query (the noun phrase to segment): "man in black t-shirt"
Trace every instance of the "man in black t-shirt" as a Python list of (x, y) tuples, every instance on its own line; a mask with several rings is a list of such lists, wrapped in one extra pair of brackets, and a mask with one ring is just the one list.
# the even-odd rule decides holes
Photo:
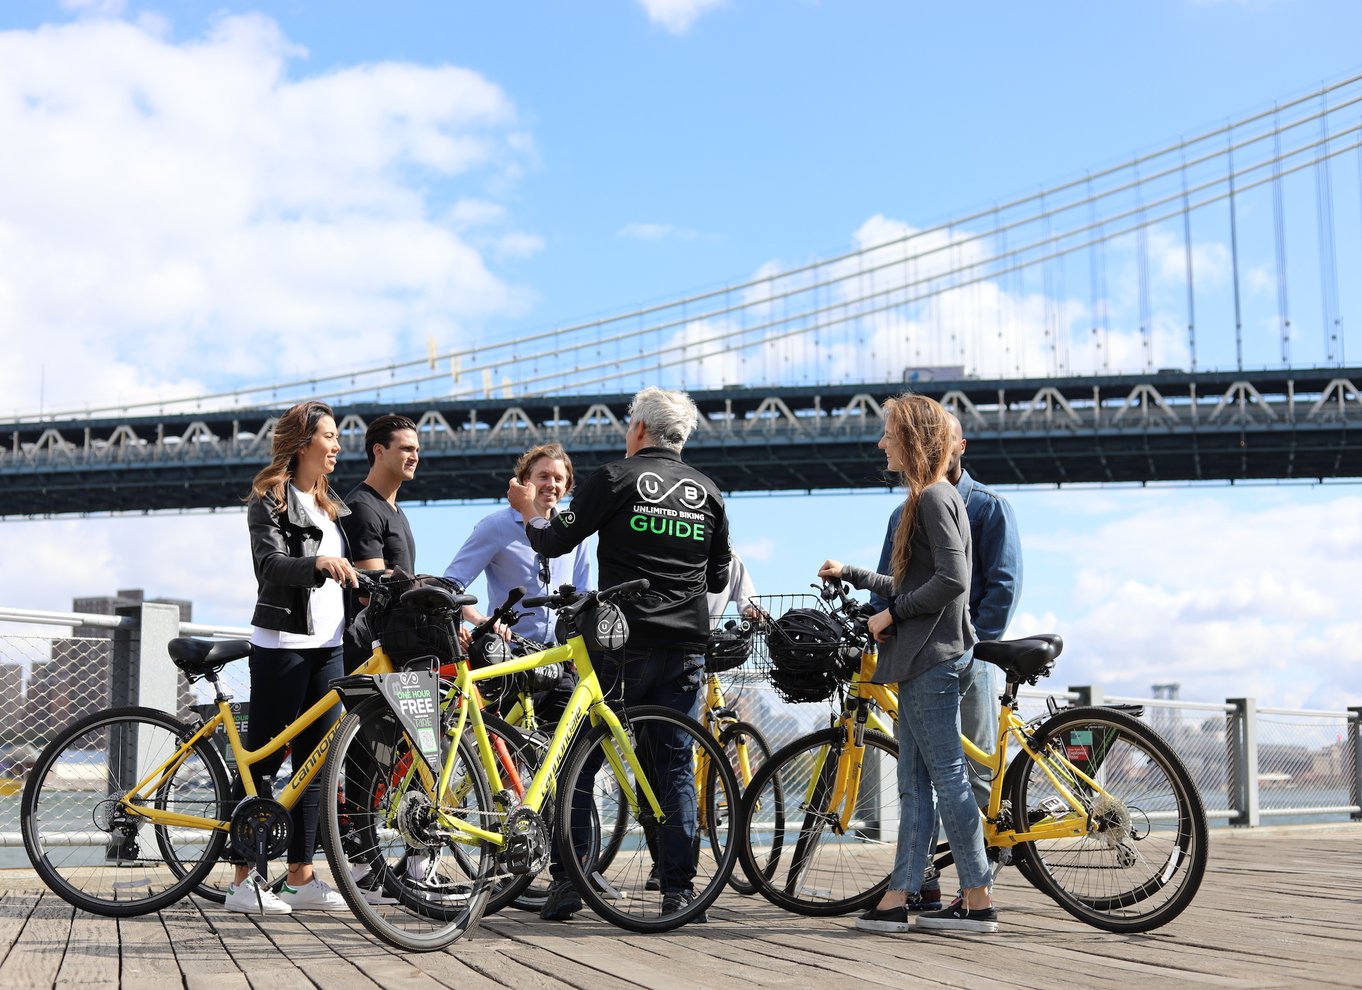
[[(420, 446), (415, 422), (404, 416), (389, 413), (372, 420), (365, 434), (365, 449), (370, 468), (366, 478), (344, 497), (351, 513), (340, 521), (347, 540), (347, 553), (357, 570), (390, 570), (399, 568), (409, 574), (415, 574), (416, 549), (409, 522), (395, 499), (402, 483), (412, 479), (419, 461)], [(348, 629), (344, 641), (345, 672), (350, 673), (370, 656), (372, 636), (362, 614)], [(366, 864), (353, 864), (352, 873), (370, 904), (395, 904), (383, 890), (379, 878)], [(414, 850), (404, 860), (402, 868), (407, 878), (416, 883), (429, 882), (437, 861)], [(365, 770), (348, 760), (346, 770), (351, 780), (364, 776)]]
[[(408, 520), (395, 499), (402, 483), (413, 478), (419, 459), (420, 447), (415, 423), (405, 416), (386, 414), (373, 420), (366, 431), (365, 442), (370, 469), (365, 479), (344, 497), (351, 513), (340, 520), (347, 544), (347, 554), (355, 567), (364, 570), (388, 570), (399, 568), (409, 574), (415, 574), (416, 547)], [(348, 628), (344, 642), (344, 662), (347, 674), (370, 656), (372, 636), (362, 613)], [(352, 604), (352, 612), (366, 601), (362, 599)]]
[(372, 421), (366, 432), (365, 447), (370, 468), (366, 479), (344, 496), (351, 513), (341, 522), (347, 539), (349, 556), (357, 570), (385, 570), (400, 568), (410, 574), (415, 574), (415, 545), (409, 521), (397, 503), (397, 493), (403, 483), (412, 479), (419, 461), (420, 446), (415, 423), (405, 416), (386, 414)]

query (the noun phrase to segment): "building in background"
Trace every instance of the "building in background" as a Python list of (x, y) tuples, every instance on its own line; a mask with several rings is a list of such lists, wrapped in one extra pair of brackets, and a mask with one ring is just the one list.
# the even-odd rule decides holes
[[(28, 737), (45, 735), (81, 716), (110, 706), (112, 658), (114, 629), (99, 626), (81, 625), (73, 628), (71, 636), (51, 640), (49, 659), (33, 663), (20, 708)], [(118, 608), (151, 603), (175, 605), (181, 622), (192, 621), (192, 602), (188, 600), (146, 597), (143, 589), (121, 589), (111, 596), (73, 598), (72, 611), (76, 613), (113, 616)], [(193, 700), (188, 685), (181, 678), (179, 711), (186, 712)], [(4, 723), (6, 706), (0, 701), (0, 724)], [(11, 696), (0, 694), (0, 699)]]

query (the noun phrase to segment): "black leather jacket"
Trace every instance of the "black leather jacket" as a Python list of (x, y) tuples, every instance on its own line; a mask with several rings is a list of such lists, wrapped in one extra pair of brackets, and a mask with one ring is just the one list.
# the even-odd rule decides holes
[[(248, 506), (247, 514), (258, 593), (252, 623), (257, 627), (292, 633), (310, 635), (314, 633), (309, 605), (312, 590), (328, 579), (324, 572), (317, 570), (316, 563), (322, 532), (314, 524), (289, 485), (285, 513), (278, 512), (278, 503), (272, 495), (252, 500)], [(337, 499), (339, 517), (348, 515), (350, 510)]]

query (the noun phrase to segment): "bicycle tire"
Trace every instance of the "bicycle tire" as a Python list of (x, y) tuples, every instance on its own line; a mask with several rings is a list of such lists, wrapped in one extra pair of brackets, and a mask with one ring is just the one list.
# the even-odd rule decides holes
[[(625, 834), (608, 865), (575, 855), (571, 807), (578, 784), (589, 772), (594, 795), (597, 769), (593, 764), (614, 740), (605, 724), (594, 726), (569, 753), (559, 787), (556, 836), (559, 860), (586, 903), (602, 918), (623, 929), (643, 933), (671, 931), (702, 915), (724, 889), (735, 863), (736, 842), (702, 848), (700, 823), (685, 811), (696, 802), (694, 764), (696, 747), (702, 749), (716, 767), (716, 787), (722, 800), (732, 807), (737, 799), (737, 784), (715, 740), (695, 719), (661, 706), (640, 706), (628, 709), (620, 718), (631, 729), (637, 755), (662, 808), (664, 821), (654, 822), (644, 803), (630, 804)], [(678, 884), (675, 890), (648, 890), (648, 877), (656, 861), (661, 885)], [(637, 795), (638, 783), (632, 773), (618, 783), (623, 795)], [(690, 898), (666, 910), (668, 895), (684, 891)], [(670, 772), (656, 770), (669, 762)]]
[[(1208, 857), (1208, 837), (1205, 811), (1191, 776), (1171, 746), (1153, 729), (1126, 713), (1097, 706), (1061, 711), (1034, 731), (1032, 746), (1045, 759), (1045, 767), (1023, 752), (1009, 770), (1012, 813), (1018, 830), (1071, 813), (1046, 772), (1048, 768), (1085, 807), (1093, 822), (1085, 837), (1021, 843), (1014, 849), (1026, 865), (1023, 874), (1075, 918), (1105, 931), (1127, 933), (1148, 931), (1170, 922), (1188, 906), (1200, 886)], [(1065, 755), (1100, 785), (1107, 795), (1094, 793), (1065, 763), (1047, 758), (1049, 754)]]
[[(157, 911), (180, 900), (199, 884), (216, 862), (227, 839), (226, 830), (181, 828), (162, 834), (143, 817), (119, 811), (120, 798), (159, 765), (172, 759), (195, 729), (164, 712), (151, 708), (129, 707), (94, 713), (72, 723), (44, 748), (28, 777), (21, 801), (21, 833), (30, 862), (49, 888), (78, 909), (111, 917), (128, 917)], [(181, 813), (217, 820), (229, 798), (229, 782), (220, 756), (205, 740), (187, 750), (158, 792), (160, 804)], [(172, 844), (169, 858), (163, 851), (163, 844)]]
[[(365, 928), (384, 942), (409, 951), (435, 951), (446, 947), (470, 932), (481, 918), (489, 893), (495, 858), (487, 844), (454, 842), (434, 832), (430, 797), (412, 777), (399, 771), (403, 760), (412, 758), (411, 748), (395, 716), (382, 698), (369, 698), (357, 705), (338, 725), (323, 772), (323, 794), (334, 798), (324, 804), (324, 847), (336, 887)], [(490, 788), (475, 751), (466, 736), (460, 740), (449, 787), (460, 803), (444, 808), (486, 829), (496, 828), (502, 814), (494, 807)], [(421, 878), (411, 876), (412, 849), (418, 849), (426, 862)], [(380, 890), (394, 903), (372, 903), (368, 896)], [(346, 797), (343, 806), (333, 797), (343, 791)], [(356, 879), (356, 867), (365, 867), (365, 876)]]
[[(756, 774), (743, 796), (737, 844), (740, 862), (749, 882), (770, 902), (789, 911), (808, 916), (834, 916), (872, 906), (888, 886), (898, 834), (900, 807), (897, 785), (898, 743), (878, 731), (866, 731), (861, 785), (853, 798), (852, 828), (840, 836), (828, 827), (837, 814), (829, 805), (846, 739), (845, 728), (833, 727), (801, 737), (777, 751)], [(878, 786), (864, 786), (873, 779)]]
[[(742, 792), (749, 786), (757, 770), (770, 758), (771, 750), (769, 744), (761, 732), (749, 723), (740, 721), (729, 724), (720, 733), (719, 742)], [(715, 803), (717, 775), (710, 764), (706, 771), (704, 808), (706, 812), (706, 828), (711, 844), (718, 847), (722, 841), (727, 841), (727, 832), (740, 817), (741, 802), (732, 808)], [(744, 872), (735, 869), (729, 880), (729, 886), (737, 893), (750, 896), (756, 892), (756, 886), (747, 879)], [(783, 813), (783, 790), (778, 779), (775, 784), (774, 799), (779, 802)], [(774, 870), (774, 864), (770, 864), (766, 869)]]

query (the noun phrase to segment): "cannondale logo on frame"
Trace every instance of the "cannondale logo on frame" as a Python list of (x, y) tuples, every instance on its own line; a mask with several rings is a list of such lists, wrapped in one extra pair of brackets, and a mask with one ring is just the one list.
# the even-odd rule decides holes
[(673, 493), (678, 493), (678, 499), (685, 508), (695, 510), (701, 508), (707, 500), (707, 493), (703, 486), (691, 479), (683, 479), (676, 482), (669, 488), (659, 474), (649, 471), (643, 473), (638, 477), (636, 486), (639, 496), (650, 503), (658, 504), (670, 498)]

